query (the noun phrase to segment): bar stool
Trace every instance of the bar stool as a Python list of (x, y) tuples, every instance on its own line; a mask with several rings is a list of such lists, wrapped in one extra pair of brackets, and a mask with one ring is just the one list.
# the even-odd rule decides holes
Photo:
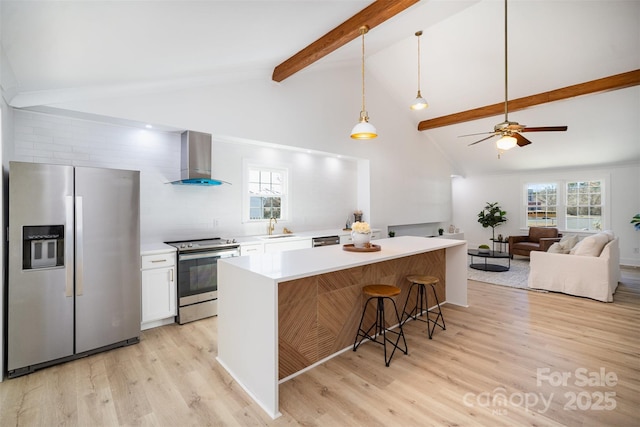
[[(403, 309), (403, 324), (411, 318), (414, 320), (420, 320), (427, 323), (427, 330), (429, 339), (431, 339), (436, 326), (440, 326), (444, 330), (446, 330), (445, 322), (436, 291), (436, 285), (440, 282), (437, 277), (425, 275), (411, 275), (406, 278), (411, 283)], [(426, 286), (431, 286), (436, 301), (437, 311), (429, 312), (428, 295)], [(416, 306), (409, 312), (405, 311), (415, 285), (417, 287), (416, 300)], [(418, 319), (418, 316), (422, 316), (426, 311), (426, 319)], [(431, 318), (431, 314), (435, 314), (435, 320)], [(440, 319), (441, 323), (437, 323)], [(430, 323), (433, 326), (430, 328)]]
[[(373, 342), (383, 345), (384, 351), (385, 364), (388, 367), (395, 352), (398, 347), (404, 354), (408, 354), (408, 350), (406, 341), (402, 327), (402, 323), (394, 299), (392, 298), (400, 294), (400, 289), (396, 286), (375, 284), (377, 285), (368, 285), (363, 287), (363, 293), (367, 300), (364, 305), (362, 315), (354, 343), (353, 349), (354, 353), (365, 338)], [(393, 305), (398, 325), (399, 332), (386, 328), (385, 318), (384, 301), (386, 299), (390, 300)], [(369, 302), (375, 299), (377, 301), (376, 318), (374, 323), (366, 330), (362, 329), (362, 325)], [(387, 358), (387, 341), (394, 347), (388, 359)], [(388, 333), (395, 334), (396, 338), (395, 342), (386, 337)], [(402, 338), (404, 345), (404, 351), (399, 345), (400, 338)], [(382, 335), (382, 342), (376, 338)], [(370, 334), (373, 329), (373, 335)]]

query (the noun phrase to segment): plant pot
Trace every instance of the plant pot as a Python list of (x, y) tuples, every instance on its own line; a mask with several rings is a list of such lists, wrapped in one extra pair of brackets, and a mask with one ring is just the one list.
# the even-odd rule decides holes
[(354, 247), (359, 248), (363, 248), (368, 247), (371, 239), (371, 233), (366, 233), (352, 232), (351, 235), (354, 246)]

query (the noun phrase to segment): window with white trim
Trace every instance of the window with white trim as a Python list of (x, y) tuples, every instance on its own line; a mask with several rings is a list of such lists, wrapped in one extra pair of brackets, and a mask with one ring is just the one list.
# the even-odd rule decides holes
[(562, 230), (595, 232), (606, 228), (608, 211), (605, 193), (605, 185), (607, 181), (606, 177), (601, 179), (585, 180), (559, 180), (555, 182), (541, 183), (525, 183), (524, 188), (524, 223), (527, 227), (538, 226), (546, 226), (557, 227)]
[(267, 220), (271, 218), (279, 219), (287, 219), (288, 187), (288, 173), (286, 169), (273, 168), (254, 165), (248, 165), (246, 169), (246, 183), (245, 218), (249, 221), (258, 221)]

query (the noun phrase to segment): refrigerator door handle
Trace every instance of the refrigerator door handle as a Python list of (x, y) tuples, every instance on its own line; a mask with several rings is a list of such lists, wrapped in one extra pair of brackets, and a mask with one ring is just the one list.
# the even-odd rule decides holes
[(73, 297), (74, 266), (73, 261), (73, 234), (68, 231), (73, 229), (74, 213), (73, 196), (66, 196), (66, 220), (65, 229), (66, 236), (65, 241), (64, 258), (66, 265), (66, 273), (65, 296), (68, 297)]
[(76, 201), (75, 205), (76, 209), (76, 255), (75, 259), (76, 281), (76, 296), (83, 296), (83, 203), (83, 197), (79, 196), (76, 196)]

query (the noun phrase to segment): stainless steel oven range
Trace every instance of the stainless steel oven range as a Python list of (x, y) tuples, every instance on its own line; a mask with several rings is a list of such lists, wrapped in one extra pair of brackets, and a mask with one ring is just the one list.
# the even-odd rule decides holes
[(177, 267), (178, 309), (177, 322), (181, 324), (217, 315), (217, 263), (219, 259), (231, 257), (240, 256), (239, 244), (233, 239), (212, 238), (196, 240), (164, 242), (177, 248), (178, 263)]

